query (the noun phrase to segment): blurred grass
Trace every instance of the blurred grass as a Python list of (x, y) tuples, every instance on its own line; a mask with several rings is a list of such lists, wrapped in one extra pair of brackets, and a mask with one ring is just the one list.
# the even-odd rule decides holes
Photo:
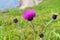
[[(60, 36), (60, 0), (43, 0), (43, 2), (39, 4), (38, 6), (34, 6), (34, 7), (32, 7), (33, 9), (36, 10), (36, 16), (35, 19), (33, 21), (36, 30), (36, 38), (37, 40), (43, 40), (39, 37), (39, 35), (43, 30), (45, 26), (45, 24), (50, 21), (52, 19), (52, 15), (53, 13), (57, 13), (58, 15), (57, 19), (49, 25), (49, 27), (46, 29), (46, 40), (60, 40), (60, 37), (59, 36)], [(18, 19), (18, 24), (20, 24), (21, 27), (21, 26), (25, 34), (25, 37), (27, 40), (33, 40), (33, 30), (32, 30), (30, 22), (29, 22), (23, 19), (22, 14), (24, 10), (28, 9), (27, 7), (26, 9), (23, 10), (19, 10), (19, 9), (9, 9), (7, 10), (7, 13), (4, 14), (4, 13), (3, 13), (0, 11), (0, 40), (20, 40), (21, 39), (21, 31), (17, 28), (17, 25), (13, 21), (14, 18), (17, 18)], [(56, 30), (54, 31), (54, 30)], [(57, 34), (59, 34), (57, 35)], [(59, 35), (59, 36), (58, 35)]]

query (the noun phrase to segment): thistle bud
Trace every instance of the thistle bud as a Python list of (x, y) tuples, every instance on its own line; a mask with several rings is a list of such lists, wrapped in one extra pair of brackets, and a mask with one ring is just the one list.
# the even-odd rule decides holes
[(14, 20), (14, 23), (16, 23), (18, 22), (17, 18), (14, 18), (13, 22)]

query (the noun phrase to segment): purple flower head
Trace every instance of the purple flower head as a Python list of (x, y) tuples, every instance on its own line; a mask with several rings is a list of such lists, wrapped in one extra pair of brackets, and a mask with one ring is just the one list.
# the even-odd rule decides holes
[(57, 14), (53, 14), (52, 17), (54, 20), (57, 18)]
[(35, 10), (31, 9), (27, 9), (29, 10), (24, 11), (23, 16), (24, 19), (30, 21), (34, 20), (33, 19), (36, 15), (36, 14)]

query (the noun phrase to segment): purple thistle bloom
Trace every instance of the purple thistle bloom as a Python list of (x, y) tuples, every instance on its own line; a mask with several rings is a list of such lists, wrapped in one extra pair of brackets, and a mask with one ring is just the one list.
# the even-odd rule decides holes
[(24, 19), (30, 21), (34, 20), (33, 19), (36, 15), (36, 14), (35, 10), (31, 9), (27, 9), (29, 10), (24, 11), (23, 16)]
[(55, 14), (53, 14), (52, 18), (55, 20), (57, 17), (57, 15)]
[(18, 22), (17, 18), (14, 18), (13, 22), (14, 20), (14, 23), (16, 23)]

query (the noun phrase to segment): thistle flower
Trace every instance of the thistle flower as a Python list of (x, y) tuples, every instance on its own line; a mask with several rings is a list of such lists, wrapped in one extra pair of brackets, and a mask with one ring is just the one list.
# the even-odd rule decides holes
[(18, 21), (17, 17), (16, 19), (15, 17), (13, 21), (15, 22), (13, 23), (15, 23), (19, 22)]
[(32, 28), (34, 32), (34, 40), (36, 40), (35, 34), (36, 35), (34, 26), (32, 21), (33, 19), (36, 15), (36, 14), (35, 10), (31, 9), (27, 9), (29, 10), (24, 11), (23, 16), (24, 19), (30, 21), (32, 25)]
[(53, 14), (52, 17), (54, 20), (58, 17), (57, 16), (56, 14)]
[(27, 9), (29, 10), (24, 11), (23, 16), (24, 19), (30, 21), (34, 20), (33, 19), (36, 15), (36, 14), (35, 10), (31, 9)]
[(41, 37), (39, 38), (43, 38), (44, 36), (44, 34), (42, 32), (39, 36)]

